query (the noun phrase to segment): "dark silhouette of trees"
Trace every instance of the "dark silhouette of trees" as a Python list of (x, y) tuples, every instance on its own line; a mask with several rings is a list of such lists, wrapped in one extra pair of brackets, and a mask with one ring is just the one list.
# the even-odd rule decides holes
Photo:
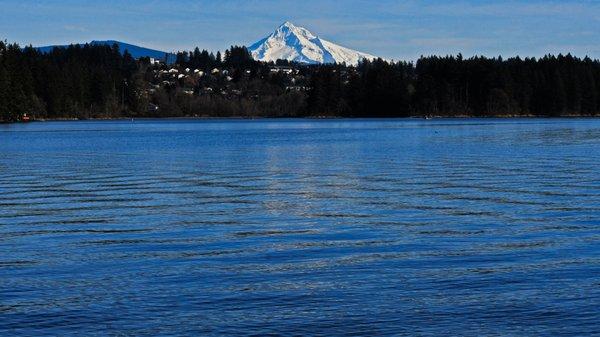
[(138, 71), (138, 63), (126, 52), (122, 55), (116, 46), (71, 46), (67, 48), (55, 48), (52, 52), (44, 54), (31, 47), (21, 48), (15, 44), (0, 43), (0, 119), (10, 121), (17, 120), (24, 112), (37, 118), (79, 118), (124, 116), (131, 114), (131, 107), (136, 105), (138, 91), (133, 80)]
[[(311, 78), (311, 89), (308, 99), (311, 114), (366, 117), (397, 117), (434, 115), (451, 117), (462, 116), (541, 116), (596, 115), (600, 113), (599, 95), (600, 71), (600, 61), (576, 58), (570, 55), (549, 56), (538, 59), (532, 58), (521, 59), (517, 57), (508, 59), (477, 57), (463, 59), (462, 55), (441, 57), (436, 56), (420, 58), (415, 65), (403, 62), (387, 62), (382, 60), (364, 61), (356, 67), (320, 66), (315, 69)], [(340, 78), (339, 74), (345, 71), (349, 74)]]
[(474, 57), (466, 59), (461, 55), (421, 57), (416, 63), (386, 61), (381, 59), (361, 62), (358, 66), (334, 65), (302, 65), (286, 61), (267, 63), (254, 61), (246, 46), (233, 46), (221, 55), (196, 48), (192, 51), (177, 53), (177, 63), (173, 65), (151, 64), (149, 58), (134, 59), (129, 53), (120, 51), (117, 46), (75, 45), (43, 53), (32, 47), (21, 48), (17, 45), (0, 41), (0, 121), (17, 121), (24, 113), (36, 118), (95, 118), (191, 116), (266, 116), (279, 117), (324, 116), (358, 117), (459, 116), (563, 116), (567, 115), (590, 116), (600, 114), (600, 61), (568, 55), (548, 56), (540, 58), (499, 58)]

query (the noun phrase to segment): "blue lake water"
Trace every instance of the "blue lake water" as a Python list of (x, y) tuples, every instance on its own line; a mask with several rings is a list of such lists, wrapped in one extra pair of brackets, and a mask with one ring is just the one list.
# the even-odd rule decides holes
[(0, 125), (0, 336), (39, 335), (64, 336), (248, 335), (489, 336), (581, 336), (600, 335), (600, 119), (468, 119), (460, 120), (166, 120), (53, 122)]

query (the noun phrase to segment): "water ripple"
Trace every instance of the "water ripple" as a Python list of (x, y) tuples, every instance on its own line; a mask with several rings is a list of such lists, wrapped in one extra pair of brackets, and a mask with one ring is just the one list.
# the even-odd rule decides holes
[(593, 119), (535, 120), (484, 120), (287, 121), (219, 121), (59, 122), (10, 125), (0, 130), (0, 335), (99, 335), (215, 335), (440, 336), (584, 336), (598, 334), (600, 283), (600, 122)]

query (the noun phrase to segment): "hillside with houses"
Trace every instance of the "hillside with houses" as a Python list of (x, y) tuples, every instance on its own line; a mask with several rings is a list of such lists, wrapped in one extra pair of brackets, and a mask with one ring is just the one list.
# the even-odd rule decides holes
[(10, 122), (22, 120), (156, 117), (398, 117), (421, 116), (592, 116), (600, 114), (600, 62), (586, 57), (582, 59), (570, 55), (546, 56), (542, 58), (496, 58), (451, 56), (441, 57), (423, 57), (416, 62), (393, 62), (380, 59), (362, 61), (356, 65), (337, 64), (305, 64), (281, 60), (267, 62), (256, 61), (245, 46), (233, 46), (222, 54), (198, 50), (177, 53), (174, 62), (147, 57), (136, 58), (116, 45), (72, 45), (43, 52), (31, 47), (21, 48), (17, 45), (0, 42), (0, 121)]
[(282, 64), (255, 62), (249, 55), (245, 47), (235, 46), (225, 52), (224, 61), (220, 54), (214, 55), (197, 49), (189, 53), (179, 53), (175, 64), (167, 64), (159, 60), (147, 58), (140, 59), (140, 72), (143, 76), (142, 86), (143, 94), (149, 101), (148, 115), (161, 115), (166, 113), (172, 116), (237, 116), (241, 117), (254, 116), (300, 116), (303, 112), (307, 95), (309, 90), (311, 69), (304, 67), (291, 65), (286, 62)]

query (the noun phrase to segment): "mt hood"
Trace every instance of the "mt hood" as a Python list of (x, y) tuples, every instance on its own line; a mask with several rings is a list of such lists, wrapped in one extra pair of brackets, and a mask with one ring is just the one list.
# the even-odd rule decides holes
[(353, 50), (340, 46), (316, 36), (305, 28), (296, 26), (289, 22), (284, 22), (274, 33), (252, 45), (248, 48), (255, 60), (263, 61), (275, 61), (279, 59), (309, 64), (336, 63), (345, 63), (349, 65), (357, 65), (361, 59), (376, 59), (377, 57), (369, 54)]

